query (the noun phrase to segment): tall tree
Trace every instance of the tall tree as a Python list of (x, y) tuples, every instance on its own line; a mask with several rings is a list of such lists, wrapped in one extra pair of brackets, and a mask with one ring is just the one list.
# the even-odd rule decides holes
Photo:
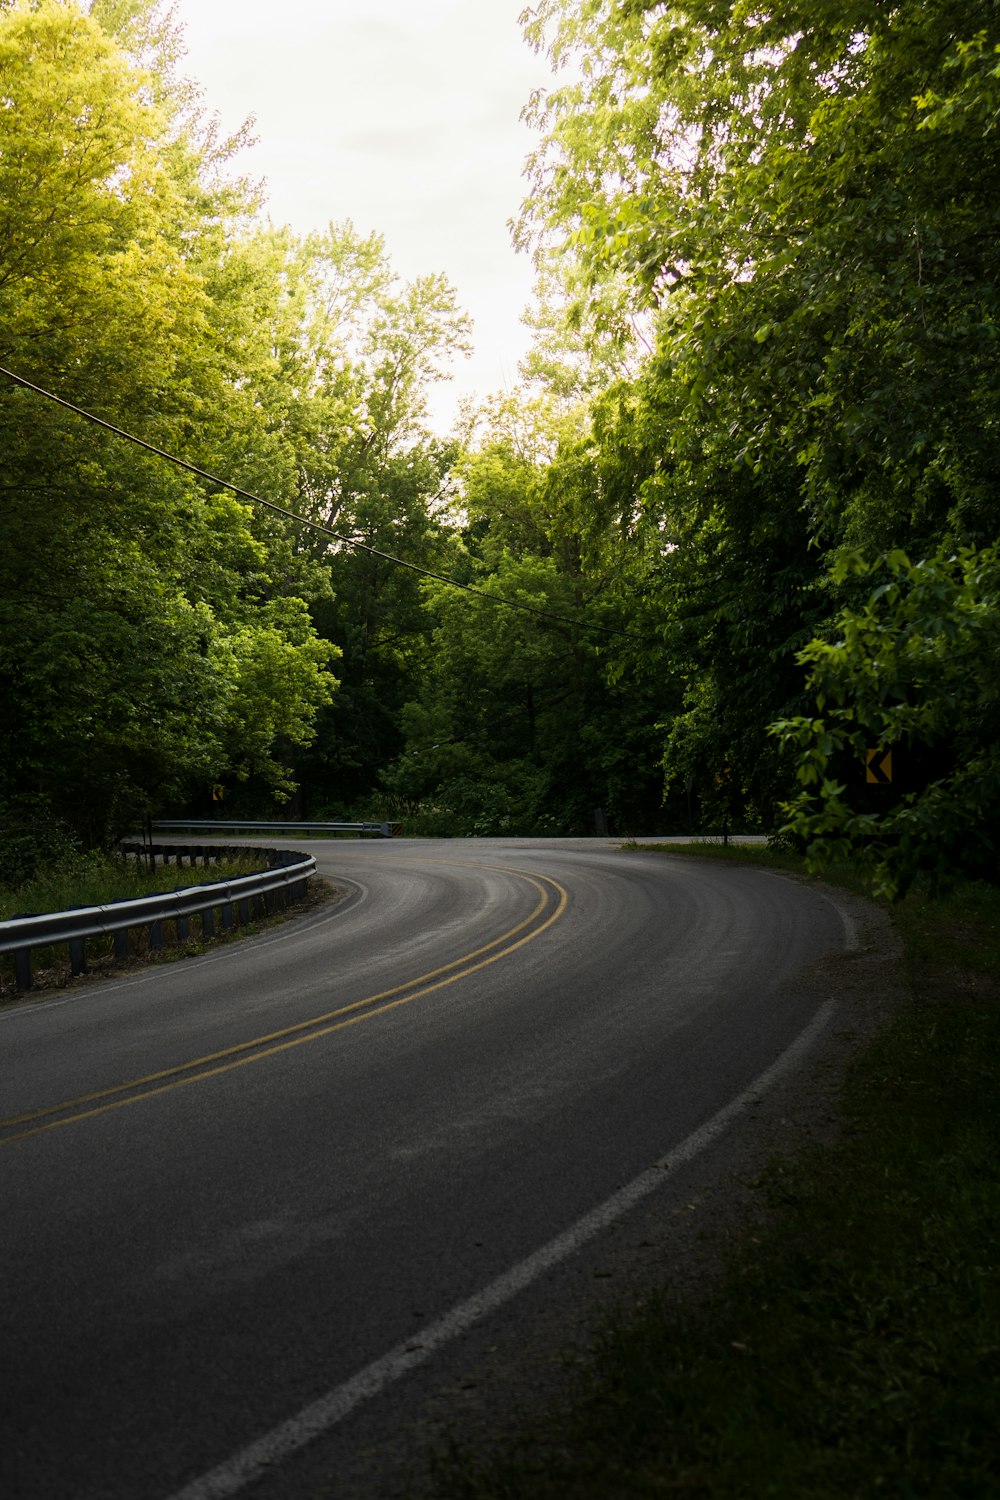
[[(286, 501), (297, 513), (336, 532), (340, 540), (304, 531), (299, 538), (300, 551), (329, 580), (328, 596), (315, 604), (314, 617), (322, 634), (342, 648), (339, 694), (320, 720), (316, 746), (298, 761), (312, 807), (345, 813), (373, 789), (382, 768), (397, 755), (401, 742), (400, 711), (428, 641), (416, 567), (448, 573), (453, 543), (440, 521), (455, 447), (434, 437), (425, 426), (429, 384), (447, 377), (450, 362), (468, 350), (469, 323), (444, 277), (432, 275), (401, 283), (377, 234), (362, 235), (346, 222), (300, 239), (285, 231), (265, 233), (261, 248), (271, 262), (277, 298), (271, 327), (277, 376), (262, 393), (269, 433), (288, 461)], [(385, 555), (401, 557), (410, 567), (394, 565)]]
[(528, 34), (574, 66), (574, 79), (536, 102), (535, 117), (545, 134), (533, 161), (523, 234), (572, 254), (595, 288), (629, 285), (634, 309), (653, 319), (656, 342), (627, 403), (605, 401), (600, 423), (612, 450), (631, 437), (642, 456), (629, 499), (661, 529), (665, 547), (663, 579), (675, 623), (663, 639), (666, 652), (688, 677), (688, 710), (667, 736), (666, 771), (675, 780), (697, 764), (731, 776), (765, 819), (791, 774), (766, 736), (767, 719), (801, 708), (806, 684), (795, 654), (858, 580), (828, 569), (841, 546), (930, 551), (942, 537), (978, 544), (995, 536), (996, 362), (998, 165), (992, 121), (997, 98), (997, 15), (991, 0), (880, 5), (871, 0), (782, 1), (764, 6), (699, 0), (677, 7), (609, 0), (542, 0), (528, 16)]
[[(315, 711), (330, 695), (330, 647), (315, 636), (304, 602), (288, 596), (285, 555), (244, 507), (29, 392), (4, 381), (0, 390), (0, 476), (5, 544), (0, 562), (0, 672), (6, 706), (0, 799), (9, 814), (59, 815), (97, 842), (152, 805), (214, 780), (260, 774), (281, 786), (280, 742), (308, 740)], [(245, 390), (246, 350), (260, 348), (247, 301), (220, 311), (219, 285), (236, 256), (225, 248), (227, 231), (245, 220), (247, 203), (212, 186), (213, 164), (205, 166), (158, 91), (96, 19), (69, 3), (17, 0), (0, 15), (0, 285), (0, 361), (25, 377), (152, 440), (195, 457), (223, 453), (241, 437), (266, 448), (266, 433)]]
[(456, 472), (455, 518), (461, 528), (465, 557), (460, 576), (489, 599), (428, 586), (428, 604), (436, 621), (432, 646), (405, 714), (407, 746), (385, 783), (411, 807), (436, 810), (434, 827), (460, 832), (589, 832), (609, 825), (627, 831), (656, 824), (659, 803), (657, 722), (666, 708), (661, 673), (645, 671), (635, 551), (593, 520), (592, 497), (605, 478), (579, 413), (545, 397), (495, 397), (479, 414)]

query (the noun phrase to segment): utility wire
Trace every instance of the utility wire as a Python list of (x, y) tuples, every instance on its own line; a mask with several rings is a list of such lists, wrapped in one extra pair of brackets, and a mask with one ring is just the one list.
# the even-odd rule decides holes
[(578, 629), (633, 639), (637, 633), (585, 621), (510, 599), (461, 582), (347, 536), (321, 523), (299, 515), (169, 452), (37, 385), (0, 364), (0, 373), (16, 384), (47, 399), (89, 422), (213, 484), (230, 491), (242, 499), (266, 509), (310, 530), (329, 537), (345, 545), (500, 606), (572, 626)]

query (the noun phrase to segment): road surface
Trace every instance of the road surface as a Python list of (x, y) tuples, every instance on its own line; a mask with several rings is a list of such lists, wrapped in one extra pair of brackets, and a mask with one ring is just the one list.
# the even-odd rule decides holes
[(618, 850), (611, 841), (339, 841), (306, 844), (341, 899), (277, 928), (203, 956), (86, 985), (0, 1012), (0, 1190), (3, 1202), (0, 1493), (8, 1500), (195, 1500), (226, 1495), (311, 1495), (309, 1463), (326, 1450), (349, 1467), (354, 1443), (372, 1448), (462, 1339), (490, 1340), (492, 1325), (528, 1317), (551, 1276), (723, 1128), (732, 1128), (757, 1081), (793, 1064), (826, 1018), (801, 976), (812, 962), (849, 941), (840, 911), (817, 890), (764, 872)]

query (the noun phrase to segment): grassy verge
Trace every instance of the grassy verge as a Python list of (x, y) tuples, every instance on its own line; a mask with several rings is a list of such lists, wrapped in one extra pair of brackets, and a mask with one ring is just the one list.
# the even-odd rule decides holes
[(260, 861), (233, 859), (203, 867), (159, 865), (152, 869), (133, 857), (96, 854), (87, 854), (66, 860), (55, 867), (41, 872), (31, 881), (16, 888), (0, 887), (0, 920), (7, 920), (15, 915), (36, 914), (106, 903), (241, 876), (262, 868)]
[[(968, 885), (944, 900), (913, 894), (892, 912), (905, 945), (911, 998), (884, 1033), (853, 1066), (844, 1101), (846, 1127), (838, 1143), (774, 1165), (765, 1182), (772, 1209), (765, 1232), (735, 1255), (725, 1280), (708, 1299), (686, 1309), (663, 1301), (611, 1320), (570, 1409), (496, 1458), (452, 1457), (437, 1469), (434, 1500), (641, 1500), (669, 1495), (817, 1500), (882, 1496), (979, 1499), (1000, 1495), (1000, 1110), (1000, 890)], [(793, 857), (730, 849), (714, 857), (795, 868)]]

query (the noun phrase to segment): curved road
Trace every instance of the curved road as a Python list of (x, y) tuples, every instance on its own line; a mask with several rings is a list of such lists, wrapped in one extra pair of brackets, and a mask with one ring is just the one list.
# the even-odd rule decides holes
[(0, 1190), (3, 1194), (0, 1489), (6, 1500), (197, 1500), (242, 1493), (302, 1494), (287, 1467), (334, 1429), (349, 1454), (353, 1422), (365, 1443), (398, 1421), (396, 1405), (462, 1332), (495, 1318), (652, 1185), (651, 1168), (678, 1149), (689, 1154), (740, 1110), (747, 1091), (819, 1018), (795, 976), (847, 939), (840, 912), (815, 890), (762, 872), (618, 851), (611, 841), (310, 842), (321, 872), (344, 892), (341, 901), (236, 945), (10, 1009), (0, 1014)]

